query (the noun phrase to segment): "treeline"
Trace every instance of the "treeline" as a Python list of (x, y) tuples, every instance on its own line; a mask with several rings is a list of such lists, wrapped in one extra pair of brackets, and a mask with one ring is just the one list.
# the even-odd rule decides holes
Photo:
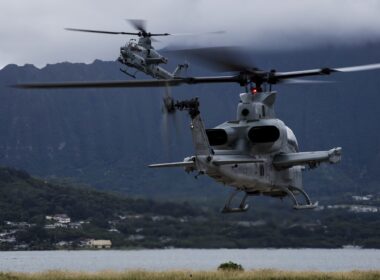
[[(113, 248), (161, 248), (170, 247), (193, 248), (233, 248), (266, 247), (287, 248), (291, 247), (326, 248), (335, 248), (347, 245), (354, 245), (371, 248), (380, 248), (380, 223), (377, 213), (356, 213), (341, 209), (300, 212), (291, 209), (290, 204), (271, 199), (255, 199), (256, 204), (245, 214), (221, 214), (216, 207), (203, 205), (190, 205), (186, 203), (158, 202), (152, 200), (134, 199), (115, 194), (96, 191), (88, 188), (53, 184), (30, 176), (27, 172), (8, 168), (0, 168), (0, 233), (8, 236), (8, 241), (0, 241), (0, 249), (5, 250), (24, 249), (40, 249), (81, 248), (85, 239), (111, 239)], [(47, 220), (46, 215), (65, 214), (71, 218), (71, 223), (61, 227), (47, 228), (52, 222)]]
[(159, 215), (170, 215), (175, 217), (184, 216), (191, 216), (198, 215), (199, 211), (191, 207), (186, 203), (180, 204), (176, 204), (169, 202), (163, 203), (159, 203), (152, 200), (132, 199), (120, 195), (98, 191), (90, 188), (80, 187), (65, 187), (42, 180), (31, 177), (27, 172), (10, 168), (0, 168), (0, 221), (27, 221), (38, 222), (38, 217), (42, 216), (62, 213), (66, 214), (75, 220), (90, 219), (98, 220), (107, 219), (112, 219), (117, 215), (121, 215), (129, 213), (141, 213)]

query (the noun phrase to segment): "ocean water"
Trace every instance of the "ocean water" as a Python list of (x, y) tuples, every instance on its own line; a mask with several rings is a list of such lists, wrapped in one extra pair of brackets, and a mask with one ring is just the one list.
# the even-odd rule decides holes
[(93, 272), (107, 270), (123, 271), (128, 270), (145, 270), (152, 271), (175, 270), (216, 270), (221, 263), (231, 261), (241, 264), (246, 270), (267, 268), (272, 269), (298, 271), (341, 271), (364, 270), (380, 270), (380, 250), (376, 249), (161, 249), (157, 250), (96, 250), (74, 251), (0, 251), (0, 272), (38, 272), (50, 270), (61, 270)]

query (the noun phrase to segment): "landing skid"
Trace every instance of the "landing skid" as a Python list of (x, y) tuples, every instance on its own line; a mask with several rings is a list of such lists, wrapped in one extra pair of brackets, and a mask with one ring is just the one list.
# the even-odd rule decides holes
[[(293, 208), (297, 210), (312, 209), (316, 208), (318, 206), (318, 202), (312, 203), (309, 197), (305, 191), (297, 187), (292, 187), (290, 188), (282, 188), (282, 190), (286, 192), (291, 198), (294, 204), (293, 203)], [(305, 199), (306, 203), (304, 204), (300, 204), (297, 199), (295, 195), (294, 191), (296, 191), (300, 193)]]
[(129, 76), (135, 79), (136, 79), (136, 75), (138, 71), (137, 71), (133, 74), (128, 73), (127, 70), (121, 69), (120, 67), (120, 71)]
[(234, 197), (240, 192), (242, 191), (238, 190), (234, 190), (229, 197), (224, 207), (221, 211), (223, 213), (236, 213), (245, 212), (248, 210), (249, 206), (249, 205), (245, 203), (246, 200), (249, 195), (246, 192), (238, 207), (231, 207), (231, 204)]
[[(285, 188), (286, 187), (280, 189), (282, 190), (289, 195), (293, 202), (293, 208), (297, 210), (313, 209), (317, 207), (318, 206), (318, 202), (312, 203), (309, 197), (305, 191), (297, 187)], [(231, 205), (234, 198), (237, 194), (241, 192), (241, 190), (235, 189), (230, 195), (224, 207), (221, 211), (223, 213), (238, 213), (245, 212), (249, 209), (249, 205), (245, 203), (248, 196), (256, 195), (257, 194), (253, 194), (245, 193), (238, 207), (232, 207)], [(300, 204), (296, 197), (295, 191), (300, 193), (304, 198), (306, 202), (305, 204)]]

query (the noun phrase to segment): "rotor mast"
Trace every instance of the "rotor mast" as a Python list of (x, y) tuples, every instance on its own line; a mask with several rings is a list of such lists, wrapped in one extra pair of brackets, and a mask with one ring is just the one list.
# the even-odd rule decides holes
[(274, 104), (276, 99), (276, 91), (267, 92), (261, 91), (263, 92), (252, 93), (246, 92), (240, 94), (240, 101), (237, 107), (237, 112), (236, 119), (240, 121), (253, 121), (263, 119), (275, 118)]

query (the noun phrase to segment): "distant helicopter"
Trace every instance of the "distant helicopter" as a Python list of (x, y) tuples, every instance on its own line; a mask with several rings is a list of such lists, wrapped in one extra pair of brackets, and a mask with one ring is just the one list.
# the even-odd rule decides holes
[[(138, 43), (135, 39), (130, 39), (128, 43), (120, 48), (120, 54), (117, 60), (126, 66), (125, 70), (120, 67), (120, 71), (133, 78), (136, 78), (136, 74), (140, 71), (154, 78), (161, 79), (173, 79), (181, 75), (189, 67), (188, 63), (178, 64), (174, 71), (170, 72), (159, 65), (162, 64), (166, 64), (169, 60), (157, 52), (152, 45), (153, 37), (164, 36), (181, 36), (188, 35), (211, 34), (220, 34), (225, 32), (223, 31), (208, 32), (195, 34), (191, 33), (151, 33), (146, 31), (146, 21), (139, 19), (128, 19), (127, 21), (139, 32), (119, 32), (83, 29), (71, 28), (66, 28), (66, 30), (73, 31), (96, 33), (118, 35), (135, 35), (139, 37)], [(166, 88), (163, 98), (163, 104), (166, 113), (175, 113), (174, 100), (168, 88)], [(128, 72), (128, 67), (137, 69), (133, 74)]]
[[(172, 79), (177, 76), (180, 75), (182, 70), (186, 70), (188, 67), (187, 63), (177, 65), (176, 69), (172, 73), (159, 66), (161, 64), (167, 64), (168, 59), (157, 52), (152, 45), (152, 37), (182, 35), (191, 35), (186, 33), (180, 34), (158, 33), (151, 33), (146, 31), (146, 21), (139, 19), (128, 19), (127, 21), (139, 32), (121, 32), (107, 31), (83, 29), (71, 28), (65, 28), (66, 30), (73, 31), (96, 33), (118, 35), (135, 35), (139, 37), (139, 40), (134, 39), (130, 39), (128, 43), (124, 46), (120, 47), (120, 54), (118, 58), (118, 61), (127, 67), (119, 70), (132, 78), (136, 78), (136, 74), (140, 71), (154, 78), (161, 79)], [(128, 72), (128, 67), (137, 69), (133, 74)]]
[[(302, 179), (302, 171), (308, 168), (316, 168), (321, 163), (336, 163), (341, 160), (342, 148), (338, 147), (325, 151), (303, 152), (299, 151), (297, 139), (291, 129), (282, 121), (275, 117), (274, 106), (277, 93), (271, 89), (272, 85), (283, 83), (308, 83), (320, 81), (303, 80), (298, 78), (308, 76), (329, 75), (336, 72), (350, 72), (380, 69), (380, 63), (376, 64), (337, 68), (325, 68), (285, 72), (265, 71), (240, 65), (234, 61), (226, 61), (227, 57), (223, 55), (213, 62), (235, 71), (235, 75), (196, 77), (177, 77), (173, 79), (161, 80), (110, 81), (84, 82), (38, 83), (15, 85), (21, 88), (46, 88), (131, 87), (156, 87), (177, 86), (185, 84), (236, 83), (245, 88), (245, 92), (241, 93), (237, 109), (236, 119), (225, 122), (211, 129), (205, 129), (199, 110), (199, 98), (175, 102), (174, 107), (180, 110), (187, 110), (190, 116), (192, 137), (196, 155), (186, 157), (182, 162), (163, 163), (148, 165), (153, 168), (170, 167), (182, 167), (187, 172), (195, 172), (199, 175), (204, 174), (223, 184), (234, 188), (221, 212), (225, 213), (244, 212), (248, 210), (246, 199), (250, 196), (262, 195), (283, 198), (289, 196), (292, 200), (294, 209), (314, 209), (319, 203), (313, 203), (303, 188)], [(244, 196), (237, 207), (232, 206), (233, 200), (237, 194), (242, 192)], [(300, 195), (303, 197), (303, 202), (296, 198)], [(268, 85), (270, 90), (265, 90)]]

